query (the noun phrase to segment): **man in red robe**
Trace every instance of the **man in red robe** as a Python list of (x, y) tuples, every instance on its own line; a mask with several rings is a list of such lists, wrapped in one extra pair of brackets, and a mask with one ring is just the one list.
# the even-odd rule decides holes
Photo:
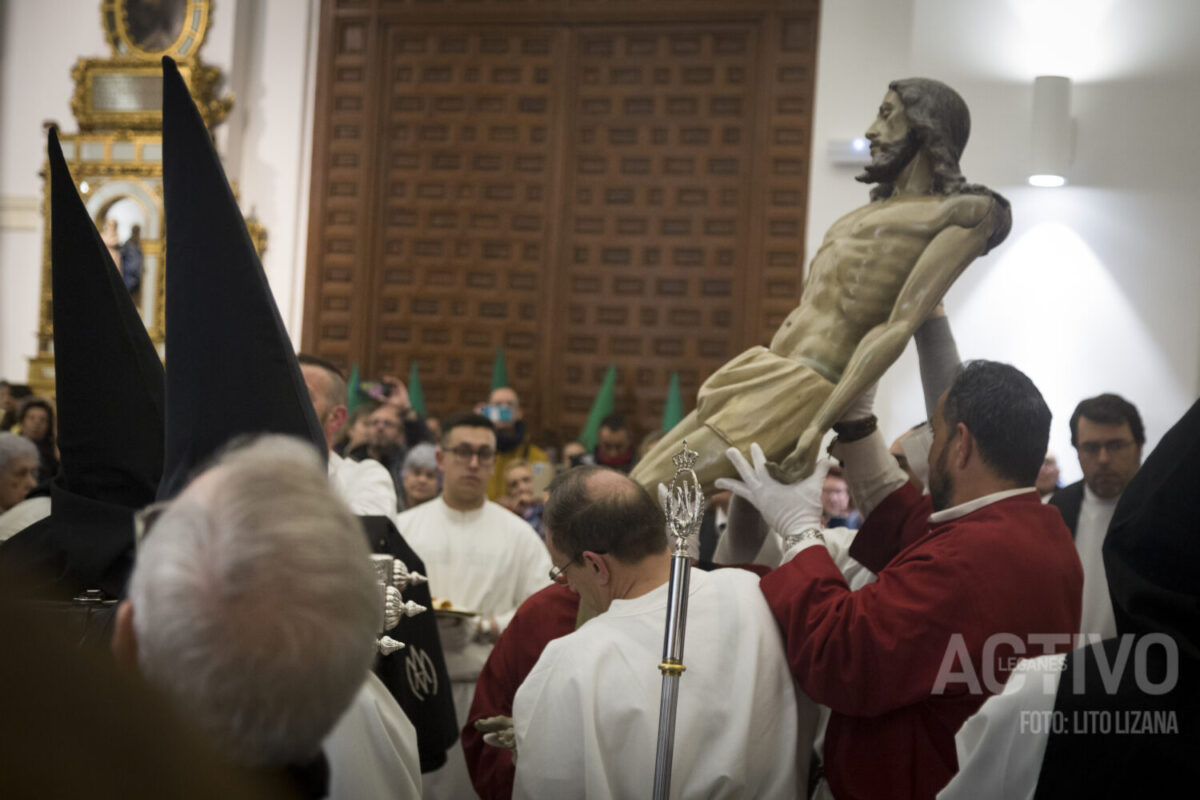
[[(1034, 384), (1014, 367), (980, 360), (968, 364), (938, 401), (930, 457), (930, 495), (919, 494), (893, 460), (867, 408), (853, 409), (834, 428), (840, 437), (832, 452), (844, 462), (851, 489), (867, 517), (849, 552), (879, 578), (852, 592), (824, 546), (818, 500), (811, 509), (795, 507), (796, 492), (774, 481), (757, 446), (752, 467), (733, 448), (728, 452), (743, 480), (717, 482), (755, 504), (771, 526), (785, 536), (785, 564), (763, 579), (761, 587), (785, 635), (789, 662), (798, 684), (814, 700), (832, 708), (823, 751), (825, 778), (837, 798), (933, 798), (957, 771), (954, 732), (990, 695), (999, 692), (1018, 657), (1069, 650), (1081, 615), (1082, 569), (1062, 517), (1042, 504), (1034, 486), (1048, 440), (1050, 412)], [(806, 480), (823, 482), (822, 469)]]
[(562, 584), (554, 583), (532, 595), (522, 603), (495, 645), (477, 681), (475, 694), (466, 724), (462, 731), (462, 745), (473, 786), (483, 800), (508, 800), (512, 795), (515, 768), (511, 750), (484, 742), (484, 733), (476, 728), (476, 721), (497, 717), (511, 717), (513, 700), (517, 690), (537, 662), (547, 643), (576, 630), (580, 597)]

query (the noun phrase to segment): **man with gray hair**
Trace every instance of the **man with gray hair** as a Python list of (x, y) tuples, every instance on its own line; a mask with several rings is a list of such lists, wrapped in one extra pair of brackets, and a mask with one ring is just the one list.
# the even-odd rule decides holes
[[(356, 772), (334, 758), (327, 763), (321, 745), (358, 693), (361, 703), (378, 707), (376, 725), (395, 729), (393, 742), (409, 739), (410, 786), (419, 787), (414, 730), (376, 679), (367, 677), (382, 619), (382, 600), (360, 524), (333, 491), (312, 448), (299, 440), (277, 435), (261, 437), (248, 446), (226, 453), (188, 485), (176, 500), (142, 511), (143, 532), (127, 598), (118, 609), (113, 641), (114, 654), (164, 692), (232, 763), (282, 772), (306, 795), (326, 797), (331, 770), (334, 795), (351, 796)], [(331, 753), (346, 750), (326, 743)]]
[(383, 465), (371, 459), (357, 461), (339, 456), (333, 449), (339, 433), (347, 421), (348, 387), (339, 369), (329, 361), (302, 352), (297, 358), (328, 448), (328, 471), (330, 479), (340, 495), (354, 513), (366, 516), (394, 514), (398, 510), (397, 493), (391, 475)]

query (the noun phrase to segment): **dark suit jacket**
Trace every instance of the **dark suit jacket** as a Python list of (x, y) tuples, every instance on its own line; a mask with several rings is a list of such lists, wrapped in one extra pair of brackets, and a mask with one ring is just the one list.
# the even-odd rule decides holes
[(1055, 492), (1048, 503), (1058, 508), (1073, 538), (1075, 537), (1077, 525), (1084, 493), (1084, 484), (1081, 480)]

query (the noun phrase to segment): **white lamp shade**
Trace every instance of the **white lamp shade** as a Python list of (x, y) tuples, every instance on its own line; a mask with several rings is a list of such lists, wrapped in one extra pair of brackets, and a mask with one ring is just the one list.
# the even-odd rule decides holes
[(1072, 157), (1073, 124), (1070, 115), (1070, 79), (1059, 76), (1040, 76), (1035, 79), (1032, 125), (1032, 147), (1029, 182), (1036, 186), (1061, 186), (1066, 182), (1067, 170)]

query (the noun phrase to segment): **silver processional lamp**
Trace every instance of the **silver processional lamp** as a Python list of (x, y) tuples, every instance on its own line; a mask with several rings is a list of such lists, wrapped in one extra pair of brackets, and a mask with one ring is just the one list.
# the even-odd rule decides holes
[(694, 471), (698, 453), (688, 448), (685, 440), (680, 451), (672, 458), (676, 469), (668, 492), (664, 509), (672, 552), (668, 592), (668, 603), (664, 639), (663, 657), (658, 667), (662, 675), (658, 738), (656, 754), (654, 800), (665, 800), (669, 797), (679, 682), (684, 671), (683, 656), (691, 562), (689, 555), (689, 544), (699, 531), (705, 509), (705, 502), (701, 485)]
[(376, 583), (380, 588), (384, 612), (381, 635), (376, 644), (378, 650), (384, 657), (404, 648), (405, 644), (385, 634), (398, 625), (402, 617), (411, 617), (428, 610), (424, 607), (412, 601), (405, 601), (400, 593), (408, 586), (423, 583), (426, 579), (418, 573), (410, 572), (401, 560), (385, 554), (374, 554), (369, 557), (376, 572)]

